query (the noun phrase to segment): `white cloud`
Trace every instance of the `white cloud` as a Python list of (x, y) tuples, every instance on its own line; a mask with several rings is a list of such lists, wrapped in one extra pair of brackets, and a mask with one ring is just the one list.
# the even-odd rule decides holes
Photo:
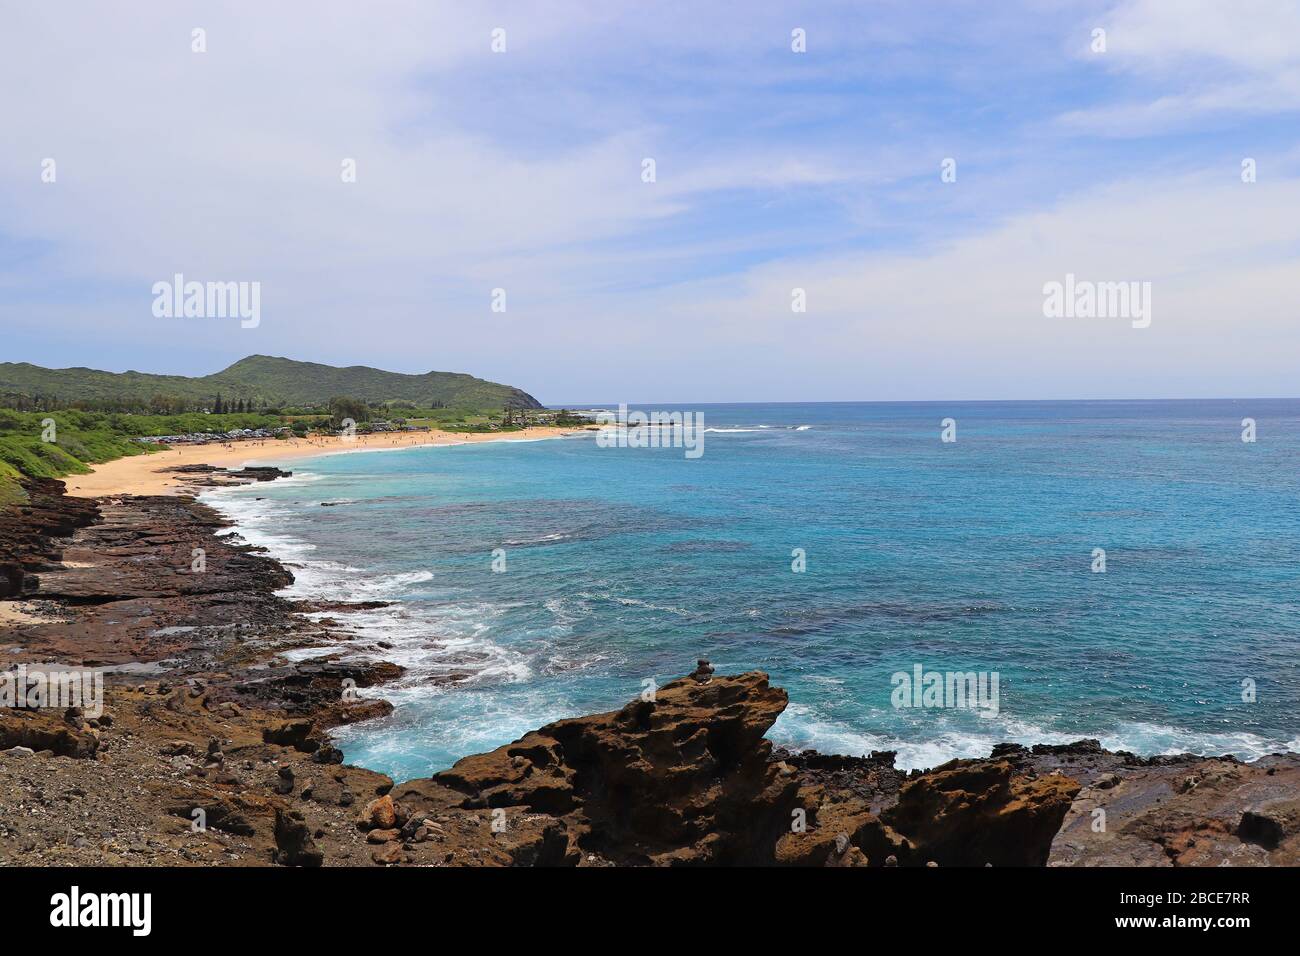
[[(786, 53), (792, 16), (777, 3), (721, 8), (680, 3), (647, 17), (644, 5), (320, 4), (307, 13), (277, 5), (175, 3), (127, 18), (111, 7), (10, 6), (0, 32), (0, 86), (23, 93), (0, 98), (0, 230), (25, 256), (0, 269), (0, 312), (6, 329), (44, 337), (86, 364), (86, 343), (112, 342), (134, 367), (169, 371), (181, 350), (204, 372), (252, 351), (417, 370), (449, 367), (514, 382), (555, 400), (896, 398), (1286, 391), (1297, 334), (1285, 309), (1297, 190), (1272, 169), (1253, 187), (1238, 183), (1235, 169), (1096, 189), (1068, 175), (1069, 133), (995, 125), (987, 115), (1020, 107), (980, 100), (1011, 50), (1030, 90), (1039, 69), (1084, 69), (1060, 54), (1070, 26), (1036, 21), (1017, 34), (1018, 10), (926, 18), (904, 3), (867, 17), (853, 6), (814, 11), (807, 61)], [(1106, 18), (1111, 48), (1104, 65), (1123, 87), (1151, 93), (1071, 114), (1080, 125), (1178, 125), (1214, 109), (1240, 117), (1287, 102), (1296, 63), (1289, 5), (1253, 4), (1244, 16), (1204, 6), (1131, 2)], [(179, 271), (196, 278), (261, 280), (264, 321), (255, 334), (218, 325), (161, 328), (152, 316), (150, 285)], [(1156, 282), (1153, 328), (1053, 323), (1041, 318), (1041, 283), (1069, 272)], [(938, 160), (952, 153), (962, 161), (960, 184), (938, 186)], [(865, 114), (837, 85), (886, 91)], [(807, 96), (780, 97), (803, 74), (828, 85)], [(808, 288), (810, 314), (789, 313), (790, 287)], [(489, 53), (489, 29), (507, 25), (509, 53)], [(507, 317), (487, 311), (491, 288), (509, 291)], [(742, 102), (753, 111), (722, 132), (713, 124)], [(40, 159), (59, 161), (57, 186), (39, 183)], [(659, 183), (640, 182), (642, 157), (659, 160)], [(191, 27), (208, 30), (208, 53), (190, 52)], [(342, 158), (357, 159), (358, 183), (339, 182)], [(798, 214), (814, 201), (835, 207), (837, 218)], [(1231, 361), (1241, 335), (1261, 354)], [(790, 212), (790, 221), (755, 215), (767, 206)], [(1036, 208), (1047, 182), (1055, 198)]]
[[(842, 399), (1169, 397), (1205, 395), (1286, 395), (1294, 392), (1293, 359), (1300, 337), (1294, 306), (1300, 236), (1300, 180), (1248, 185), (1214, 172), (1168, 181), (1131, 181), (1065, 200), (1050, 209), (1014, 217), (997, 227), (915, 255), (864, 254), (772, 264), (748, 271), (740, 284), (711, 281), (677, 289), (652, 312), (682, 316), (692, 354), (729, 356), (715, 368), (700, 400), (725, 396)], [(1094, 281), (1151, 281), (1154, 321), (1149, 329), (1135, 329), (1125, 320), (1044, 318), (1042, 286), (1067, 274)], [(640, 344), (636, 354), (650, 364), (670, 361), (678, 341), (670, 338)], [(641, 397), (653, 398), (653, 378), (620, 368), (620, 377)], [(793, 287), (807, 290), (808, 314), (791, 314)], [(811, 382), (787, 370), (819, 367), (821, 376)], [(622, 346), (636, 347), (636, 334), (613, 335)]]
[(1300, 7), (1290, 0), (1242, 0), (1230, 4), (1207, 0), (1184, 0), (1175, 4), (1158, 0), (1130, 0), (1091, 21), (1106, 30), (1107, 50), (1099, 55), (1079, 44), (1079, 56), (1094, 66), (1149, 86), (1149, 96), (1064, 113), (1060, 121), (1069, 128), (1117, 136), (1139, 136), (1192, 125), (1203, 115), (1246, 116), (1300, 110)]

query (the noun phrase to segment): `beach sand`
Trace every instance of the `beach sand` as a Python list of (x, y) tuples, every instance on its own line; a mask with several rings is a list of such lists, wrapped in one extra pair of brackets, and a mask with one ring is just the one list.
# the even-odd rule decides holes
[(237, 469), (250, 462), (273, 463), (331, 453), (422, 446), (440, 446), (489, 441), (513, 441), (555, 438), (577, 433), (583, 429), (555, 427), (534, 427), (506, 433), (455, 433), (441, 430), (363, 435), (347, 440), (337, 436), (314, 436), (298, 439), (235, 442), (230, 445), (213, 444), (179, 447), (153, 453), (123, 458), (96, 466), (91, 474), (66, 476), (67, 494), (82, 497), (122, 494), (148, 495), (173, 494), (183, 490), (178, 475), (161, 470), (181, 465), (202, 464)]
[(0, 605), (0, 629), (20, 625), (40, 623), (46, 619), (32, 613), (25, 608), (22, 602), (16, 601), (2, 601)]

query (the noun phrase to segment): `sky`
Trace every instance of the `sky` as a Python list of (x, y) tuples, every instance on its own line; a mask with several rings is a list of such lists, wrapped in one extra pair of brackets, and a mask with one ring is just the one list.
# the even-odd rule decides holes
[[(67, 4), (0, 2), (0, 361), (182, 374), (210, 374), (251, 353), (410, 372), (461, 371), (522, 387), (548, 404), (1295, 396), (1300, 324), (1300, 4), (1281, 0), (1072, 2), (562, 2), (161, 2)], [(261, 320), (155, 316), (153, 285), (178, 273), (195, 282), (259, 282)], [(1045, 316), (1044, 286), (1072, 275), (1087, 282), (1150, 282), (1149, 326), (1120, 317)]]

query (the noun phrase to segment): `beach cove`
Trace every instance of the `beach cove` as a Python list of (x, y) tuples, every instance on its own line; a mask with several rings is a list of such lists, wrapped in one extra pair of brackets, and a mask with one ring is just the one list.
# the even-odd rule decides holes
[(181, 492), (185, 484), (175, 473), (165, 470), (182, 466), (203, 464), (226, 468), (240, 468), (252, 462), (270, 461), (279, 462), (330, 454), (500, 441), (528, 441), (562, 437), (575, 432), (572, 428), (532, 427), (509, 432), (453, 432), (438, 429), (395, 433), (361, 434), (351, 437), (335, 435), (189, 445), (118, 459), (95, 466), (90, 474), (68, 476), (67, 494), (81, 497), (124, 494), (172, 494)]

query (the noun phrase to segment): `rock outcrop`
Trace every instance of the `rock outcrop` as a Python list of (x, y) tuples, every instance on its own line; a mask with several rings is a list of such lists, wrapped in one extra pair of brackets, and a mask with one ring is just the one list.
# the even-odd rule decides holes
[(1295, 866), (1300, 864), (1300, 757), (1292, 754), (1268, 756), (1248, 765), (1229, 758), (1209, 758), (1168, 762), (1141, 762), (1098, 777), (1075, 799), (1052, 846), (1047, 862), (1049, 866), (1237, 866), (1254, 865)]
[(1057, 771), (1041, 776), (1004, 760), (953, 760), (903, 785), (897, 803), (882, 813), (879, 827), (869, 828), (862, 838), (869, 851), (893, 853), (901, 863), (952, 865), (1036, 866), (1046, 864), (1052, 842), (1081, 784)]
[(702, 682), (691, 676), (665, 685), (650, 699), (636, 699), (618, 711), (555, 722), (490, 753), (468, 757), (428, 781), (413, 781), (395, 788), (394, 797), (417, 814), (473, 814), (507, 833), (511, 814), (551, 818), (557, 829), (539, 834), (551, 861), (575, 863), (587, 857), (620, 864), (771, 863), (776, 839), (788, 827), (798, 783), (770, 759), (771, 745), (763, 736), (788, 702), (785, 692), (770, 685), (765, 674), (754, 672)]
[(16, 747), (25, 747), (37, 752), (47, 751), (54, 755), (81, 759), (95, 757), (100, 743), (98, 732), (80, 721), (71, 723), (48, 710), (30, 710), (13, 708), (9, 711), (0, 725), (0, 751)]
[(42, 572), (59, 570), (64, 540), (78, 529), (89, 525), (98, 518), (99, 510), (95, 501), (64, 496), (65, 482), (53, 479), (27, 479), (21, 482), (26, 502), (0, 510), (0, 599), (21, 597), (35, 592)]
[[(773, 864), (815, 866), (916, 865), (1041, 865), (1080, 785), (1074, 779), (1003, 759), (955, 761), (910, 779), (893, 767), (893, 753), (854, 758), (775, 754), (763, 736), (786, 705), (786, 693), (770, 685), (766, 674), (753, 672), (734, 676), (692, 675), (663, 686), (653, 700), (635, 700), (616, 712), (556, 722), (493, 752), (465, 758), (430, 780), (397, 785), (393, 793), (398, 804), (443, 822), (468, 815), (486, 823), (497, 820), (498, 844), (511, 857), (508, 823), (513, 812), (534, 819), (526, 835), (530, 852), (538, 856), (539, 818), (551, 820), (551, 854), (545, 862), (665, 865), (696, 864)], [(481, 844), (484, 834), (470, 830), (472, 840)], [(448, 838), (433, 840), (456, 849)]]
[(227, 469), (204, 464), (192, 464), (163, 468), (158, 470), (180, 475), (188, 490), (209, 487), (226, 487), (251, 483), (272, 481), (278, 478), (291, 477), (293, 473), (270, 466), (247, 466), (241, 469)]

